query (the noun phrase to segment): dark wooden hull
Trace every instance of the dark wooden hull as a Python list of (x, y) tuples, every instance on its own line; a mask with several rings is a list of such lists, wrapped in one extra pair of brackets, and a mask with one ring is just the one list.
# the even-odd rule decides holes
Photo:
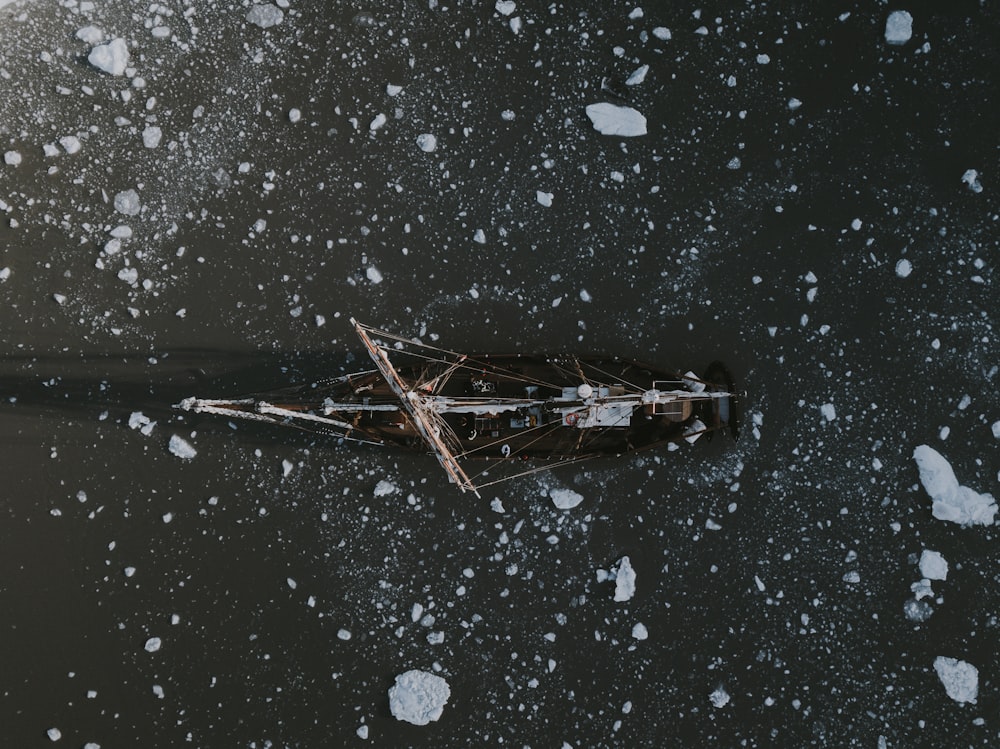
[[(449, 448), (463, 459), (494, 461), (567, 461), (603, 455), (617, 455), (687, 440), (735, 426), (736, 406), (733, 397), (707, 398), (670, 409), (641, 406), (586, 427), (565, 413), (570, 405), (584, 402), (565, 399), (583, 381), (595, 382), (596, 394), (610, 395), (690, 384), (682, 375), (626, 359), (499, 354), (471, 356), (434, 393), (439, 396), (457, 399), (535, 400), (535, 405), (491, 411), (440, 414)], [(261, 401), (285, 410), (349, 423), (350, 429), (334, 428), (323, 422), (297, 418), (273, 420), (320, 433), (428, 452), (428, 446), (405, 409), (396, 407), (400, 402), (380, 372), (372, 370), (306, 386), (264, 393), (234, 401), (232, 408), (254, 410)], [(419, 383), (430, 381), (446, 368), (438, 362), (398, 367), (403, 381), (416, 389)], [(706, 392), (732, 393), (732, 382), (724, 366), (716, 362), (700, 380)], [(330, 403), (344, 407), (330, 409)]]

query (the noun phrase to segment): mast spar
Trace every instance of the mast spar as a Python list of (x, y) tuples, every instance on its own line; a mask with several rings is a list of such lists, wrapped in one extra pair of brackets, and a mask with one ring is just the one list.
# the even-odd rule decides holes
[(396, 370), (383, 347), (374, 343), (363, 325), (351, 317), (350, 321), (373, 361), (413, 422), (415, 427), (429, 448), (434, 454), (452, 482), (456, 484), (461, 491), (470, 491), (480, 498), (478, 490), (459, 464), (454, 455), (440, 436), (440, 430), (435, 422), (432, 412), (426, 408), (421, 394), (409, 387)]

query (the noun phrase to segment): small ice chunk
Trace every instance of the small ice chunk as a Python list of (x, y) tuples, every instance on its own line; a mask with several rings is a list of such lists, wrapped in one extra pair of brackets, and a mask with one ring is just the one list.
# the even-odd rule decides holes
[(444, 707), (451, 695), (450, 688), (446, 680), (436, 674), (414, 669), (398, 675), (395, 680), (395, 685), (388, 690), (390, 711), (396, 719), (418, 725), (425, 725), (440, 718)]
[(588, 303), (592, 301), (592, 295), (585, 288), (581, 288), (579, 292), (579, 297), (583, 302)]
[(837, 417), (836, 412), (834, 404), (830, 403), (826, 403), (820, 407), (822, 416), (828, 421), (834, 421)]
[(486, 244), (486, 235), (482, 229), (477, 229), (473, 236), (473, 241), (474, 241), (480, 244)]
[(976, 703), (978, 695), (978, 668), (964, 661), (948, 657), (940, 656), (934, 660), (934, 668), (949, 697), (959, 703)]
[(516, 10), (516, 3), (511, 0), (497, 0), (495, 7), (496, 11), (503, 16), (509, 16)]
[(359, 738), (363, 740), (367, 740), (369, 735), (369, 728), (367, 724), (362, 724), (357, 728), (356, 732)]
[(571, 509), (579, 505), (584, 499), (582, 495), (568, 488), (549, 489), (549, 495), (556, 507), (560, 509)]
[(550, 192), (545, 192), (537, 189), (536, 194), (536, 199), (539, 204), (545, 207), (551, 207), (554, 196), (554, 194)]
[(61, 731), (57, 728), (53, 727), (53, 728), (48, 729), (46, 733), (49, 739), (53, 742), (60, 740), (62, 736)]
[(383, 113), (378, 113), (369, 124), (369, 130), (373, 132), (379, 130), (386, 124), (387, 120), (387, 116)]
[(913, 456), (918, 466), (921, 483), (933, 502), (932, 509), (935, 518), (958, 523), (963, 526), (980, 525), (992, 525), (998, 510), (997, 504), (992, 495), (985, 493), (980, 494), (968, 487), (960, 485), (949, 462), (937, 451), (925, 444), (915, 448)]
[(605, 102), (590, 105), (586, 106), (586, 112), (592, 123), (595, 130), (605, 135), (628, 137), (642, 136), (647, 133), (646, 118), (636, 110), (630, 107), (616, 105)]
[(386, 94), (391, 97), (395, 97), (402, 92), (403, 88), (402, 86), (393, 84), (387, 84), (386, 89)]
[(378, 482), (375, 487), (373, 492), (373, 496), (378, 497), (384, 497), (395, 493), (398, 491), (398, 487), (390, 481), (383, 479)]
[(631, 86), (643, 83), (649, 70), (649, 64), (644, 64), (638, 68), (627, 78), (625, 84)]
[(104, 37), (104, 32), (98, 27), (93, 25), (89, 25), (79, 29), (75, 34), (76, 38), (91, 46), (98, 45)]
[(16, 166), (20, 164), (22, 160), (22, 155), (18, 152), (13, 150), (9, 150), (4, 153), (4, 161), (6, 165)]
[(282, 474), (283, 478), (290, 475), (294, 468), (294, 463), (286, 459), (282, 459)]
[(933, 613), (934, 609), (929, 603), (914, 598), (906, 600), (903, 607), (904, 614), (908, 620), (917, 623), (921, 623), (928, 620)]
[(420, 149), (425, 152), (432, 152), (436, 150), (437, 144), (436, 136), (429, 133), (424, 133), (417, 136), (416, 141), (417, 144)]
[(892, 45), (900, 45), (904, 44), (910, 40), (912, 36), (912, 25), (913, 19), (911, 14), (904, 10), (898, 10), (890, 13), (886, 20), (885, 31), (885, 38), (886, 42)]
[(187, 441), (177, 435), (172, 435), (170, 438), (168, 448), (171, 453), (182, 460), (192, 460), (197, 454), (196, 449)]
[(724, 688), (720, 685), (709, 695), (709, 699), (714, 707), (719, 708), (725, 707), (730, 701), (730, 696)]
[(921, 575), (928, 580), (946, 580), (948, 571), (948, 563), (939, 552), (926, 549), (923, 549), (919, 563), (919, 567)]
[(139, 430), (143, 435), (148, 436), (151, 434), (156, 423), (140, 411), (137, 411), (130, 414), (128, 425), (130, 429)]
[(66, 153), (71, 155), (79, 152), (82, 147), (80, 140), (75, 136), (70, 135), (59, 139), (60, 144), (66, 152)]
[(126, 42), (121, 38), (115, 38), (106, 43), (93, 47), (88, 57), (90, 64), (102, 71), (114, 76), (121, 76), (125, 73), (129, 59), (129, 54)]
[(629, 556), (622, 557), (618, 566), (614, 572), (616, 585), (614, 597), (614, 601), (621, 602), (629, 600), (635, 595), (636, 585), (636, 574), (631, 565)]
[(301, 119), (301, 111), (297, 108), (291, 108), (288, 112), (288, 118), (291, 123), (298, 123)]
[(162, 138), (162, 131), (160, 127), (151, 125), (144, 128), (142, 135), (143, 143), (146, 148), (153, 149), (158, 147)]
[(975, 193), (980, 193), (983, 189), (981, 182), (979, 180), (979, 175), (977, 170), (973, 169), (969, 169), (963, 173), (961, 181), (966, 184), (971, 191)]
[(668, 28), (660, 26), (661, 27), (654, 27), (652, 31), (653, 36), (662, 41), (669, 40), (672, 38), (672, 33)]
[(247, 12), (245, 17), (247, 22), (254, 24), (261, 28), (269, 28), (277, 25), (282, 22), (284, 15), (283, 11), (274, 5), (270, 4), (258, 4), (252, 6)]
[(378, 284), (382, 282), (383, 276), (379, 269), (374, 266), (369, 266), (366, 270), (366, 275), (369, 281), (374, 284)]
[(138, 193), (133, 188), (116, 194), (114, 198), (114, 208), (119, 212), (126, 215), (137, 215), (141, 209), (140, 199)]
[(122, 239), (132, 238), (133, 234), (133, 230), (128, 225), (119, 225), (111, 230), (109, 233), (113, 238)]
[(342, 628), (338, 630), (337, 635), (338, 638), (343, 641), (349, 641), (352, 637), (352, 633), (346, 629)]
[(158, 637), (151, 637), (144, 643), (144, 648), (147, 652), (151, 653), (159, 651), (162, 645), (162, 640)]
[(895, 268), (896, 275), (901, 278), (907, 278), (912, 272), (912, 263), (907, 259), (903, 258), (896, 263)]
[(641, 641), (648, 639), (648, 631), (646, 627), (643, 623), (639, 622), (633, 626), (632, 633), (632, 637)]
[(992, 424), (991, 429), (993, 435), (995, 439), (1000, 439), (1000, 419)]

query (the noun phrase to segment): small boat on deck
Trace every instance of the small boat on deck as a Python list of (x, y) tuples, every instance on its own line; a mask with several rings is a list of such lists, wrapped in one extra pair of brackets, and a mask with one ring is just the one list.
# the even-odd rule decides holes
[(431, 452), (459, 490), (476, 493), (484, 486), (556, 466), (601, 456), (615, 456), (674, 443), (691, 443), (721, 430), (737, 435), (737, 394), (726, 366), (716, 361), (702, 374), (668, 372), (631, 359), (566, 355), (463, 354), (417, 342), (350, 320), (376, 368), (301, 386), (233, 399), (187, 398), (177, 406), (186, 411), (290, 426), (338, 438)]

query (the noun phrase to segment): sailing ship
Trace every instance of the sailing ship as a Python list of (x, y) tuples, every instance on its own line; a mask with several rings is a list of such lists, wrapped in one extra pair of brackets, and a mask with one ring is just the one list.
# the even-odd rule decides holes
[(477, 494), (484, 486), (553, 467), (601, 456), (620, 455), (665, 445), (689, 443), (722, 430), (737, 436), (737, 394), (727, 367), (716, 361), (702, 375), (673, 373), (631, 359), (595, 356), (457, 353), (362, 324), (350, 319), (375, 368), (300, 386), (232, 399), (186, 398), (177, 407), (189, 412), (286, 425), (346, 440), (408, 448), (432, 453), (457, 488)]

